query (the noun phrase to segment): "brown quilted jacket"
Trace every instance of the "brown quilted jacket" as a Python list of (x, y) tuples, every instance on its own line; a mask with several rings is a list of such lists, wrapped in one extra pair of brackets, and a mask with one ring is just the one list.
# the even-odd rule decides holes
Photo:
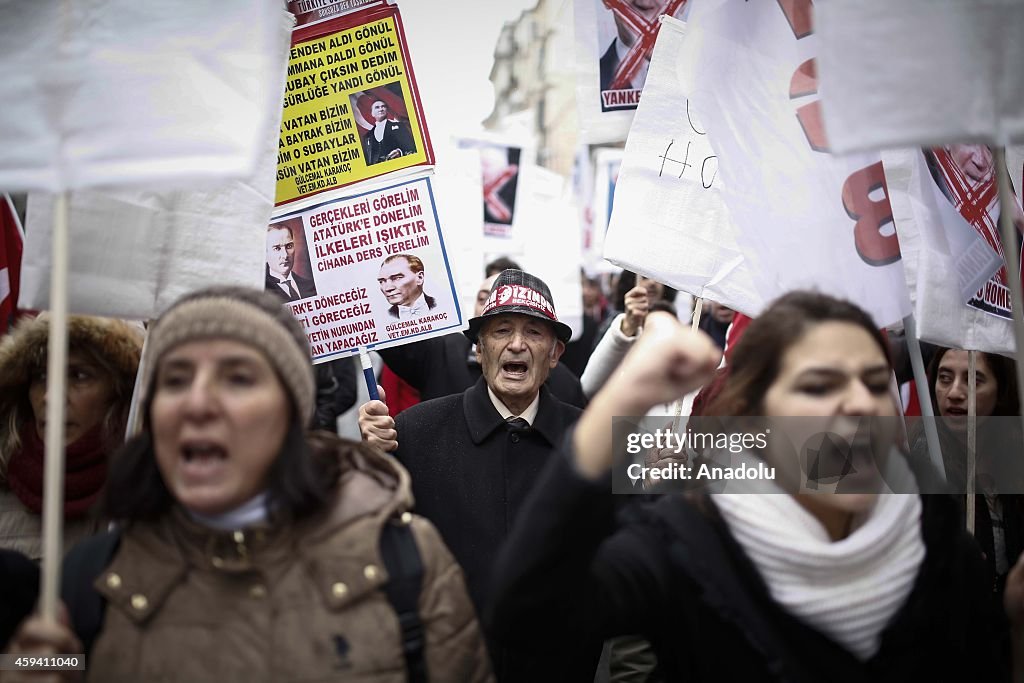
[(418, 609), (426, 631), (425, 656), (431, 681), (492, 681), (490, 664), (474, 611), (467, 595), (462, 573), (430, 522), (406, 512), (412, 503), (407, 472), (389, 456), (353, 454), (344, 465), (337, 502), (329, 512), (291, 527), (217, 533), (195, 523), (180, 509), (155, 523), (137, 523), (124, 530), (118, 552), (94, 585), (108, 599), (104, 625), (96, 640), (88, 666), (88, 681), (130, 682), (200, 681), (236, 682), (321, 681), (400, 682), (406, 679), (398, 619), (382, 588), (388, 579), (378, 548), (383, 524), (411, 524), (424, 564), (424, 576)]

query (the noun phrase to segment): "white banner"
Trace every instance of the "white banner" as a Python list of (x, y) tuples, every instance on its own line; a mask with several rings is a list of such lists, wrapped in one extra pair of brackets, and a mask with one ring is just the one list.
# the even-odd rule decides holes
[[(463, 318), (436, 211), (430, 176), (425, 175), (388, 184), (378, 183), (369, 189), (296, 212), (278, 214), (267, 231), (266, 289), (285, 298), (288, 285), (278, 279), (294, 278), (299, 295), (286, 304), (307, 331), (314, 363), (354, 354), (360, 347), (381, 348), (461, 330)], [(284, 268), (274, 261), (275, 247), (288, 238), (294, 240), (294, 260)]]
[(826, 152), (813, 67), (818, 44), (810, 24), (810, 3), (745, 2), (738, 0), (696, 3), (691, 10), (679, 62), (680, 81), (717, 154), (725, 200), (737, 231), (737, 241), (749, 262), (757, 291), (767, 299), (793, 289), (815, 289), (850, 300), (871, 313), (879, 327), (894, 323), (908, 314), (910, 307), (880, 159), (878, 153), (835, 157)]
[[(152, 192), (132, 191), (79, 191), (70, 194), (69, 309), (74, 313), (141, 319), (156, 318), (183, 294), (218, 283), (262, 288), (261, 274), (265, 258), (263, 226), (268, 223), (274, 204), (277, 141), (275, 134), (263, 138), (260, 165), (248, 180), (226, 182), (205, 191)], [(19, 306), (32, 309), (49, 309), (49, 298), (54, 210), (53, 194), (30, 194), (26, 222), (26, 242)], [(287, 30), (280, 37), (287, 44)]]
[[(764, 305), (761, 293), (757, 291), (744, 258), (737, 245), (735, 230), (724, 202), (718, 162), (703, 125), (697, 119), (678, 81), (680, 52), (685, 38), (686, 24), (666, 18), (658, 38), (643, 98), (630, 133), (615, 193), (614, 209), (604, 244), (604, 257), (613, 263), (648, 276), (694, 296), (712, 299), (749, 315), (756, 315)], [(595, 214), (603, 208), (595, 205)]]
[[(930, 146), (952, 141), (969, 142), (986, 141), (1001, 145), (1024, 139), (1024, 71), (1018, 66), (1024, 63), (1024, 3), (1013, 0), (831, 0), (813, 5), (821, 43), (819, 58), (822, 102), (830, 146), (835, 152), (893, 147)], [(808, 0), (793, 5), (811, 5)]]
[(1014, 341), (1011, 321), (984, 312), (965, 303), (963, 277), (959, 273), (991, 269), (991, 264), (978, 267), (971, 254), (995, 254), (980, 235), (965, 225), (962, 217), (944, 196), (938, 191), (922, 150), (883, 152), (890, 199), (901, 247), (908, 288), (911, 294), (918, 335), (923, 340), (946, 346), (1006, 354), (1014, 352)]
[(196, 187), (214, 180), (251, 176), (267, 137), (275, 137), (279, 124), (291, 18), (274, 0), (226, 0), (213, 3), (173, 3), (97, 0), (82, 2), (19, 2), (10, 0), (0, 3), (0, 98), (5, 104), (0, 110), (0, 189), (52, 191), (102, 186)]

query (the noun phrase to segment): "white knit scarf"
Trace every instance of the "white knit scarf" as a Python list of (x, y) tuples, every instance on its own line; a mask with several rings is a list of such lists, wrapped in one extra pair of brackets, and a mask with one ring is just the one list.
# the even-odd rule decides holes
[(761, 574), (776, 602), (805, 623), (830, 637), (862, 660), (870, 658), (879, 649), (882, 631), (906, 600), (913, 586), (925, 554), (921, 531), (921, 503), (918, 494), (881, 494), (866, 520), (845, 539), (833, 542), (820, 522), (790, 495), (781, 492), (774, 494), (744, 493), (713, 494), (713, 499), (734, 536)]

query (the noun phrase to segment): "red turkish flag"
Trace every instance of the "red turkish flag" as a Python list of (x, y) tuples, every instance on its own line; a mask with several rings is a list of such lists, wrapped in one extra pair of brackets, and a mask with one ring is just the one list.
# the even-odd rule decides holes
[(16, 212), (9, 196), (5, 194), (0, 196), (0, 334), (6, 334), (9, 328), (14, 322), (19, 289), (24, 237), (24, 233)]

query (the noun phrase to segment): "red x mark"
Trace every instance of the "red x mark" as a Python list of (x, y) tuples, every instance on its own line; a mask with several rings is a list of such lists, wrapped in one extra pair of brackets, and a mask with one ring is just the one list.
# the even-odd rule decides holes
[[(619, 65), (608, 89), (613, 90), (623, 89), (630, 83), (640, 68), (642, 60), (649, 57), (653, 49), (659, 25), (658, 17), (648, 20), (625, 0), (604, 0), (604, 5), (636, 36), (636, 40)], [(675, 15), (676, 12), (687, 0), (667, 0), (661, 14)]]
[(485, 205), (493, 216), (500, 221), (507, 222), (511, 222), (512, 216), (511, 210), (499, 195), (500, 190), (518, 173), (518, 165), (510, 165), (503, 170), (500, 174), (484, 186), (484, 201)]

